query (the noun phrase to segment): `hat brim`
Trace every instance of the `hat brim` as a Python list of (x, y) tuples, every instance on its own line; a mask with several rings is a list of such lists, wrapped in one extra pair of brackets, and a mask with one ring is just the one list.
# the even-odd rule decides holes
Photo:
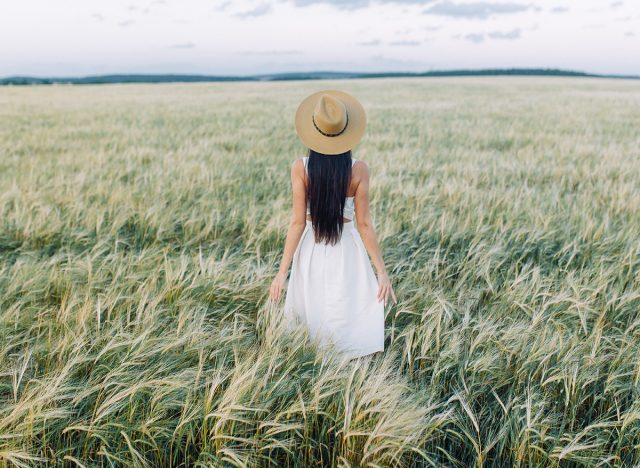
[[(329, 155), (341, 154), (351, 149), (360, 142), (364, 134), (366, 123), (366, 115), (363, 107), (355, 97), (347, 93), (336, 90), (326, 90), (311, 94), (300, 103), (295, 115), (295, 126), (297, 134), (305, 146), (317, 152)], [(348, 116), (348, 123), (343, 133), (337, 136), (330, 137), (322, 134), (315, 128), (312, 118), (315, 107), (322, 94), (329, 94), (341, 100), (346, 107)]]

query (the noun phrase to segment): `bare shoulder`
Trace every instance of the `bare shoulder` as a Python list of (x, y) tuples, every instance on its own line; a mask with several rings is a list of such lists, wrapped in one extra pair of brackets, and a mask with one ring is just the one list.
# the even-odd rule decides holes
[(358, 159), (354, 164), (352, 170), (353, 174), (358, 178), (367, 177), (369, 174), (369, 168), (367, 164), (364, 160)]
[(291, 170), (292, 174), (302, 174), (304, 171), (304, 162), (302, 158), (298, 158), (293, 161), (293, 162), (291, 166)]
[(356, 168), (358, 168), (368, 170), (368, 166), (366, 162), (365, 161), (361, 159), (357, 159), (353, 165), (354, 170)]

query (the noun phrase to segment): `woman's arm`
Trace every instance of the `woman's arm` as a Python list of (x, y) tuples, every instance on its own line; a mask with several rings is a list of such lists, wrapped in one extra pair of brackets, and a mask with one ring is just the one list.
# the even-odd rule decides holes
[(304, 180), (304, 166), (301, 159), (296, 159), (293, 163), (291, 169), (291, 178), (293, 201), (292, 213), (285, 242), (284, 250), (279, 270), (270, 287), (270, 298), (274, 303), (278, 300), (282, 291), (293, 256), (306, 224), (306, 198)]
[(377, 296), (378, 300), (384, 299), (386, 304), (390, 293), (395, 303), (397, 300), (387, 273), (378, 243), (375, 231), (370, 218), (369, 205), (369, 172), (368, 167), (364, 161), (360, 160), (354, 164), (354, 168), (359, 165), (357, 169), (357, 175), (359, 179), (354, 199), (357, 228), (369, 255), (377, 271), (378, 281), (379, 286)]

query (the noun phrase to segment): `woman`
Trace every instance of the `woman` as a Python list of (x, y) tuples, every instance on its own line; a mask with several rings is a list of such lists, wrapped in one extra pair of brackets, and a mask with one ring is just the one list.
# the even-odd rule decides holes
[[(290, 263), (292, 267), (283, 311), (291, 322), (304, 323), (312, 336), (321, 344), (332, 343), (351, 359), (384, 350), (384, 308), (390, 296), (397, 301), (382, 258), (370, 218), (368, 202), (369, 176), (367, 165), (361, 160), (352, 159), (351, 150), (361, 139), (365, 131), (366, 117), (362, 106), (353, 96), (340, 91), (328, 90), (315, 93), (303, 100), (295, 115), (296, 132), (309, 151), (309, 155), (295, 160), (290, 171), (293, 193), (293, 210), (279, 271), (270, 287), (270, 300), (277, 302), (285, 283)], [(366, 253), (368, 252), (377, 270), (377, 280)]]

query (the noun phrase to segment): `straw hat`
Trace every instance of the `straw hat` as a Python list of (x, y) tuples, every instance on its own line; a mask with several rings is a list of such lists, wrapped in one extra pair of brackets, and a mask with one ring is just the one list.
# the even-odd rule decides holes
[(298, 136), (307, 147), (317, 152), (329, 155), (335, 155), (343, 153), (353, 148), (361, 139), (364, 133), (366, 125), (366, 115), (363, 107), (356, 98), (345, 92), (334, 90), (324, 90), (310, 95), (301, 102), (296, 112), (295, 119), (295, 125)]

